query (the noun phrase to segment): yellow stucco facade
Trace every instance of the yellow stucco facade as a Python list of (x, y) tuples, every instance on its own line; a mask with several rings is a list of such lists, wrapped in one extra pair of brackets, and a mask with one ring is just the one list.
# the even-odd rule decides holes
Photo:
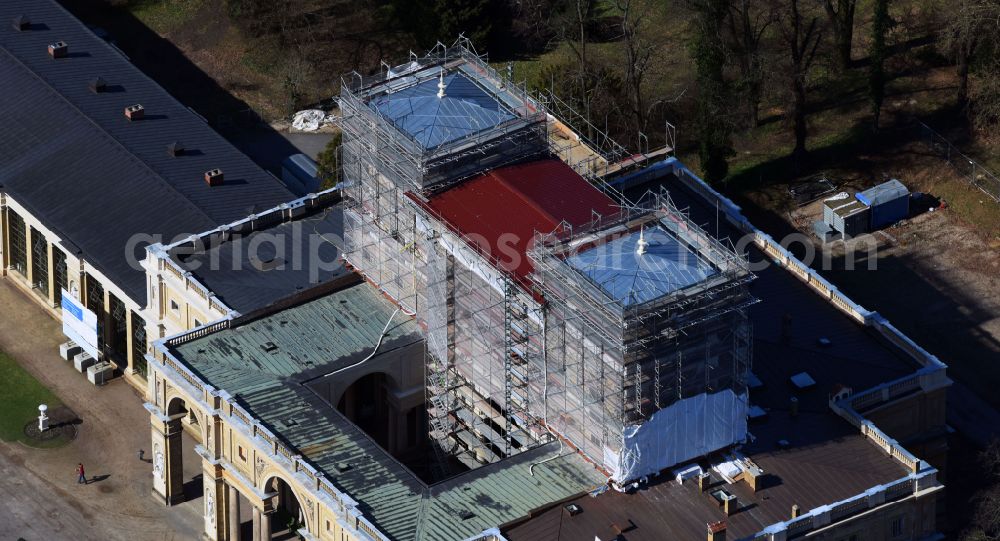
[[(151, 356), (146, 408), (150, 412), (153, 461), (154, 493), (169, 506), (183, 499), (183, 467), (182, 439), (186, 433), (195, 443), (203, 474), (205, 539), (220, 540), (237, 539), (237, 529), (241, 519), (252, 515), (256, 540), (268, 541), (276, 511), (280, 508), (296, 510), (301, 520), (299, 532), (305, 539), (347, 541), (385, 538), (363, 516), (352, 499), (338, 490), (319, 473), (279, 441), (272, 433), (257, 422), (226, 393), (207, 385), (167, 355), (157, 351), (156, 356)], [(240, 498), (250, 502), (250, 509), (240, 509)]]

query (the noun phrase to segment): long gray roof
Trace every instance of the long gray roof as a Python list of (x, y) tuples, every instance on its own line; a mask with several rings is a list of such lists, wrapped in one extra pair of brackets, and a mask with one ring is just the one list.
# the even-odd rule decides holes
[[(428, 486), (371, 440), (356, 426), (299, 382), (357, 361), (369, 354), (395, 307), (367, 283), (359, 283), (306, 303), (174, 347), (174, 355), (210, 384), (237, 396), (249, 411), (359, 503), (366, 517), (390, 538), (401, 540), (451, 540), (467, 538), (484, 530), (528, 515), (533, 509), (578, 495), (603, 483), (605, 479), (575, 453), (563, 451), (553, 443)], [(421, 340), (415, 320), (398, 313), (381, 348), (383, 352), (417, 343)], [(532, 476), (528, 471), (530, 463), (559, 456), (534, 468)], [(269, 354), (260, 346), (271, 341), (275, 348)], [(350, 464), (352, 468), (341, 472), (337, 464)]]
[(309, 216), (281, 223), (214, 245), (203, 251), (182, 258), (181, 265), (189, 271), (227, 306), (244, 314), (261, 308), (320, 283), (336, 279), (349, 273), (340, 257), (340, 243), (343, 236), (343, 209), (339, 204)]
[[(246, 216), (252, 207), (269, 208), (295, 198), (277, 179), (266, 173), (114, 49), (53, 0), (6, 0), (0, 4), (0, 98), (0, 186), (44, 223), (82, 251), (84, 257), (140, 304), (146, 302), (143, 271), (128, 265), (124, 250), (133, 234), (161, 235), (166, 243), (181, 235), (198, 233)], [(205, 171), (216, 168), (223, 169), (226, 183), (210, 188), (202, 178)], [(69, 44), (69, 56), (54, 60), (47, 52), (48, 45), (61, 40)], [(130, 123), (124, 116), (125, 106), (143, 104), (146, 118)], [(176, 158), (167, 154), (167, 144), (179, 141), (188, 150)], [(30, 28), (19, 32), (10, 22), (22, 14), (31, 20)], [(99, 76), (106, 82), (106, 92), (92, 93), (88, 83)]]

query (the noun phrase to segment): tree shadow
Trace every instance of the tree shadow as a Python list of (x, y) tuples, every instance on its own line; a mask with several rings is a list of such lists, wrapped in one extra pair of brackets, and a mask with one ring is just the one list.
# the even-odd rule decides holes
[(248, 155), (262, 167), (274, 173), (280, 173), (280, 162), (286, 157), (299, 151), (282, 134), (271, 128), (249, 104), (233, 95), (186, 57), (178, 47), (160, 36), (129, 12), (125, 3), (111, 3), (98, 0), (65, 0), (64, 5), (72, 14), (91, 26), (98, 26), (106, 30), (115, 43), (129, 58), (131, 62), (176, 98), (205, 119), (207, 123), (230, 140), (235, 146)]

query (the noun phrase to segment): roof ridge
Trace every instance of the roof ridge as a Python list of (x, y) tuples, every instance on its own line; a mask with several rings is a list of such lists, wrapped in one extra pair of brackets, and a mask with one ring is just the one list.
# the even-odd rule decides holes
[(135, 162), (142, 168), (146, 170), (171, 192), (177, 195), (189, 206), (211, 223), (218, 225), (218, 221), (214, 219), (181, 192), (148, 164), (133, 152), (91, 117), (85, 113), (64, 95), (60, 92), (38, 73), (25, 64), (5, 46), (0, 46), (0, 50), (19, 67), (43, 84), (45, 88), (89, 123), (108, 139), (129, 158)]

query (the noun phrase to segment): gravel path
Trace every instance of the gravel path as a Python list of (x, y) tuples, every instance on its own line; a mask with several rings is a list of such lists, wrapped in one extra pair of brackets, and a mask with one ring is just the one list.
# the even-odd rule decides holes
[[(6, 279), (0, 279), (0, 349), (11, 355), (53, 392), (82, 419), (76, 440), (67, 446), (52, 450), (31, 449), (20, 444), (0, 443), (0, 540), (87, 540), (91, 539), (132, 541), (198, 539), (201, 534), (201, 498), (168, 508), (152, 494), (151, 464), (137, 460), (136, 451), (150, 447), (149, 416), (137, 391), (120, 379), (97, 389), (58, 356), (58, 344), (64, 340), (57, 322)], [(185, 481), (200, 473), (200, 463), (193, 451), (193, 444), (188, 440), (184, 447)], [(84, 462), (88, 478), (98, 478), (85, 486), (78, 485), (74, 471), (78, 462)]]

